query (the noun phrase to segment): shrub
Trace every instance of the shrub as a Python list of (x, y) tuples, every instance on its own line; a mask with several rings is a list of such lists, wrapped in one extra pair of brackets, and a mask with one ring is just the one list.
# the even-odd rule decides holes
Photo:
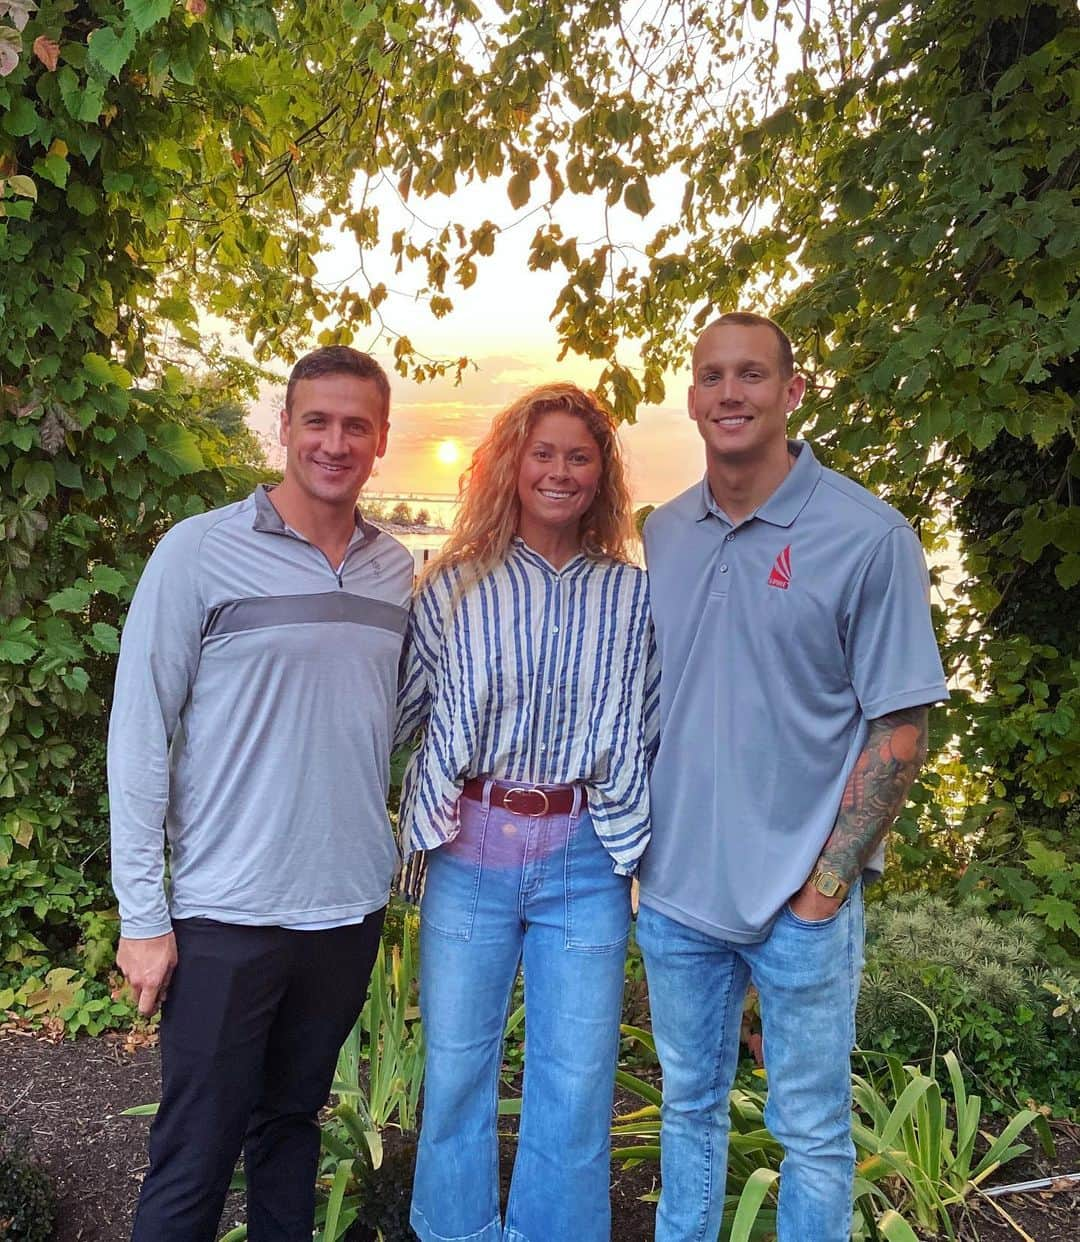
[(1022, 1099), (1031, 1095), (1063, 1112), (1075, 1106), (1076, 1090), (1080, 1083), (1080, 1041), (1067, 1022), (1054, 1017), (1054, 992), (1048, 989), (1039, 954), (1037, 928), (1021, 916), (1005, 926), (992, 920), (973, 902), (951, 905), (942, 898), (910, 893), (867, 908), (867, 959), (858, 1011), (859, 1044), (898, 1054), (905, 1061), (928, 1060), (934, 1049), (934, 1029), (923, 1005), (937, 1016), (942, 1043), (953, 1048), (990, 1096)]
[(23, 1143), (12, 1139), (0, 1131), (0, 1238), (5, 1242), (48, 1242), (52, 1238), (55, 1218), (55, 1196), (49, 1176), (30, 1154)]

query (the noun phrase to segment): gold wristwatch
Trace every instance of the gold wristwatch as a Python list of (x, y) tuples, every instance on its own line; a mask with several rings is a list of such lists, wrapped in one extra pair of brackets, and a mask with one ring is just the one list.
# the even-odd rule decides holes
[(821, 894), (828, 898), (836, 898), (842, 901), (846, 896), (850, 885), (843, 880), (834, 872), (816, 866), (808, 879), (809, 884)]

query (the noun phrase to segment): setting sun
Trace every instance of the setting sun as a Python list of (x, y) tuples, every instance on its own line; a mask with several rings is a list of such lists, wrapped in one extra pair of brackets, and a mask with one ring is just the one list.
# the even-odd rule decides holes
[(462, 459), (462, 449), (460, 443), (454, 439), (444, 439), (437, 444), (435, 452), (438, 462), (443, 465), (452, 466)]

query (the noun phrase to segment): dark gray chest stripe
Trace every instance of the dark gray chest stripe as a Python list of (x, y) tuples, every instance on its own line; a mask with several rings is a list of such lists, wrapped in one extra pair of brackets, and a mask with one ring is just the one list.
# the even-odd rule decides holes
[(269, 627), (326, 622), (343, 622), (379, 628), (401, 635), (406, 631), (407, 609), (398, 605), (342, 591), (334, 591), (312, 595), (289, 595), (250, 598), (226, 602), (210, 609), (203, 632), (203, 640)]

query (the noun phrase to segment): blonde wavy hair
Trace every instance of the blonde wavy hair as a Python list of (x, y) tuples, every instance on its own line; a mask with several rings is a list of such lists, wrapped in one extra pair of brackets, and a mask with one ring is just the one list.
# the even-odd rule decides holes
[(459, 508), (444, 549), (427, 565), (425, 577), (448, 567), (468, 567), (470, 577), (481, 577), (503, 561), (519, 524), (518, 473), (528, 440), (538, 420), (549, 413), (566, 413), (581, 419), (600, 449), (602, 469), (596, 495), (580, 521), (582, 551), (592, 557), (628, 561), (628, 546), (634, 535), (631, 501), (614, 420), (595, 397), (570, 383), (548, 383), (529, 391), (496, 416), (487, 435), (472, 455), (471, 463), (459, 480)]

